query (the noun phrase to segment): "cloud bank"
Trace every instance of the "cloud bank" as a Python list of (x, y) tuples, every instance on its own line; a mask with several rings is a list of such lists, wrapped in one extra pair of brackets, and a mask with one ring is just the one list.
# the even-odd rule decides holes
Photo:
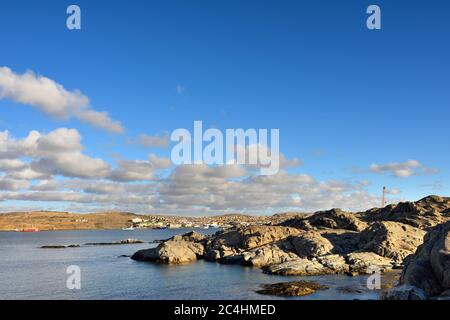
[(428, 174), (434, 174), (439, 171), (435, 168), (430, 168), (424, 165), (416, 160), (408, 160), (404, 162), (393, 162), (382, 165), (378, 164), (372, 164), (370, 167), (371, 172), (375, 173), (380, 174), (388, 173), (395, 177), (399, 178), (403, 178), (408, 177), (415, 175)]
[(50, 116), (63, 119), (73, 117), (78, 119), (93, 126), (112, 133), (123, 133), (124, 129), (121, 123), (110, 118), (106, 112), (100, 112), (91, 108), (88, 97), (84, 95), (78, 90), (70, 91), (66, 90), (62, 85), (49, 78), (36, 74), (32, 71), (28, 71), (23, 74), (17, 74), (7, 67), (0, 67), (0, 99), (10, 99), (18, 103), (32, 106)]
[[(366, 209), (379, 203), (379, 197), (372, 195), (365, 189), (367, 185), (361, 182), (335, 181), (319, 181), (310, 175), (299, 173), (295, 174), (282, 170), (277, 174), (270, 176), (260, 176), (253, 167), (236, 165), (210, 166), (203, 164), (184, 165), (173, 167), (170, 159), (151, 154), (145, 159), (118, 160), (113, 165), (102, 159), (85, 154), (80, 133), (76, 129), (60, 128), (47, 133), (32, 131), (24, 138), (16, 139), (7, 131), (0, 132), (0, 201), (14, 200), (23, 201), (56, 202), (71, 207), (76, 206), (92, 210), (125, 210), (134, 212), (201, 215), (240, 212), (264, 214), (285, 210), (308, 211), (337, 207), (354, 210)], [(283, 158), (284, 168), (300, 165), (300, 160)]]

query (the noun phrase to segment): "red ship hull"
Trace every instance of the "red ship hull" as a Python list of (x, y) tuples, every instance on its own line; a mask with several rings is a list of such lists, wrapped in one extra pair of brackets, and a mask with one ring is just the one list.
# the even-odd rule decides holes
[(20, 231), (22, 232), (39, 232), (39, 229), (37, 228), (25, 228)]

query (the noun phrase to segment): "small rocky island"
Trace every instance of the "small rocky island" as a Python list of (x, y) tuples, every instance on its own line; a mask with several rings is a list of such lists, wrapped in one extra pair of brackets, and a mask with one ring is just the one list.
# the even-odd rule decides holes
[[(234, 228), (208, 236), (193, 232), (175, 236), (160, 243), (157, 247), (138, 251), (132, 256), (133, 260), (170, 264), (190, 263), (199, 259), (226, 264), (239, 264), (261, 268), (264, 273), (289, 276), (304, 276), (338, 274), (356, 275), (403, 268), (403, 272), (398, 286), (385, 293), (384, 299), (409, 299), (450, 298), (450, 198), (430, 196), (415, 202), (405, 202), (356, 213), (347, 212), (337, 209), (317, 212), (307, 217), (303, 216), (293, 217), (276, 224), (256, 225)], [(285, 292), (302, 292), (292, 287)]]
[[(82, 246), (101, 246), (121, 245), (136, 244), (140, 244), (144, 243), (143, 241), (136, 239), (128, 238), (130, 239), (119, 240), (121, 241), (105, 242), (101, 242), (87, 243)], [(77, 244), (73, 244), (69, 245), (44, 245), (39, 248), (44, 249), (58, 249), (73, 248), (77, 248), (81, 247), (81, 245)]]

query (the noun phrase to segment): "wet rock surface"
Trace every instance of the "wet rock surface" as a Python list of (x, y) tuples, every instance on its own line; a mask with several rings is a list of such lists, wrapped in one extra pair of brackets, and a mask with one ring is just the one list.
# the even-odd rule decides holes
[(255, 292), (260, 294), (267, 295), (284, 296), (288, 297), (299, 296), (303, 296), (311, 294), (319, 290), (325, 290), (329, 287), (313, 282), (307, 281), (295, 281), (293, 282), (285, 282), (272, 284), (268, 284), (262, 285), (262, 289)]

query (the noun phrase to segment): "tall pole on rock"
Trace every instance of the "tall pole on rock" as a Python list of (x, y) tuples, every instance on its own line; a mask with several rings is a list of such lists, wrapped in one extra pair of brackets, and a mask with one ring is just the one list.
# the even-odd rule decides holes
[(387, 187), (383, 186), (382, 195), (382, 204), (381, 208), (385, 207), (386, 202), (385, 199), (386, 188)]

